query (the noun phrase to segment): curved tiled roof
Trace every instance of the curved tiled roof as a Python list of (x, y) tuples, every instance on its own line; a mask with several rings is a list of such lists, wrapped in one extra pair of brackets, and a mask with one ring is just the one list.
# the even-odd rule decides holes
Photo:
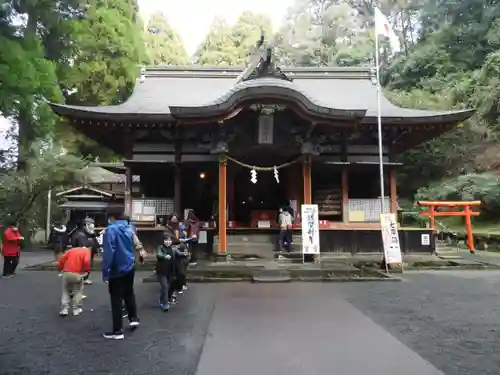
[[(344, 118), (363, 118), (363, 122), (376, 122), (377, 114), (377, 88), (371, 81), (370, 69), (361, 68), (298, 68), (282, 69), (283, 73), (292, 78), (292, 82), (286, 80), (266, 77), (237, 82), (237, 78), (241, 75), (242, 69), (193, 67), (187, 68), (162, 67), (147, 69), (143, 79), (137, 81), (134, 91), (125, 103), (115, 106), (87, 107), (52, 104), (54, 111), (63, 116), (85, 119), (107, 119), (122, 120), (145, 119), (163, 121), (170, 121), (180, 117), (206, 116), (221, 111), (228, 110), (246, 99), (272, 98), (293, 101), (309, 112), (321, 117)], [(390, 122), (394, 123), (457, 122), (462, 121), (473, 115), (473, 110), (451, 111), (433, 111), (401, 108), (393, 104), (382, 93), (381, 98), (381, 113), (384, 123)]]

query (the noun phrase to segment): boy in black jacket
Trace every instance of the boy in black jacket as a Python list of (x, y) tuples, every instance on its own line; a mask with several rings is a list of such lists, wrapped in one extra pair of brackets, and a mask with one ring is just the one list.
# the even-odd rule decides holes
[(172, 247), (172, 243), (180, 241), (177, 239), (173, 239), (169, 236), (165, 235), (163, 244), (156, 249), (156, 255), (157, 259), (156, 268), (157, 279), (160, 284), (160, 291), (159, 306), (164, 311), (169, 311), (169, 301), (171, 301), (173, 290), (171, 286), (174, 278), (175, 270), (175, 251)]
[(156, 249), (156, 254), (157, 258), (156, 269), (157, 277), (161, 287), (159, 305), (164, 311), (168, 311), (171, 302), (173, 302), (173, 293), (175, 290), (178, 268), (177, 264), (180, 258), (188, 256), (183, 245), (186, 240), (180, 240), (178, 234), (178, 221), (176, 215), (171, 215), (168, 219), (166, 228), (164, 234), (164, 239), (163, 244)]

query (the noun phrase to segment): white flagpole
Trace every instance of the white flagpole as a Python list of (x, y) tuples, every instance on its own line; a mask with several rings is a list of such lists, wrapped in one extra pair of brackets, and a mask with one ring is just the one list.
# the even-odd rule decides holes
[(381, 90), (379, 70), (379, 37), (377, 28), (375, 26), (375, 50), (376, 77), (377, 97), (377, 114), (378, 136), (379, 162), (380, 185), (381, 203), (381, 213), (385, 213), (385, 205), (384, 198), (385, 200), (384, 177), (383, 154), (383, 143), (381, 111)]
[[(381, 90), (379, 68), (380, 67), (379, 60), (379, 33), (376, 24), (375, 27), (375, 50), (376, 77), (377, 99), (377, 118), (378, 138), (379, 160), (379, 177), (380, 181), (381, 207), (381, 214), (385, 213), (385, 205), (384, 198), (385, 200), (384, 177), (383, 154), (383, 149), (381, 109)], [(384, 260), (385, 269), (387, 274), (389, 273), (389, 269), (387, 260), (384, 253), (383, 262)]]

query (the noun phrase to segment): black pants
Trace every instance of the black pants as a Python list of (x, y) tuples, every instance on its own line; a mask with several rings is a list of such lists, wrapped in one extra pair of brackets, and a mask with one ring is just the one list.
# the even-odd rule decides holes
[(190, 262), (193, 263), (197, 262), (198, 256), (198, 243), (196, 242), (192, 242), (190, 245), (190, 254), (191, 252)]
[(291, 251), (291, 246), (292, 234), (290, 230), (286, 229), (281, 229), (279, 235), (279, 243), (280, 251)]
[(176, 261), (175, 272), (175, 277), (173, 282), (175, 291), (181, 291), (184, 285), (185, 287), (186, 283), (186, 275), (188, 263), (188, 259), (181, 259)]
[(165, 304), (170, 301), (171, 301), (174, 290), (172, 283), (171, 277), (168, 276), (168, 275), (157, 273), (157, 278), (160, 285), (160, 296), (159, 301), (161, 305)]
[(122, 307), (122, 302), (124, 302), (128, 315), (129, 321), (137, 320), (137, 310), (134, 291), (134, 280), (135, 272), (133, 270), (127, 274), (122, 276), (110, 279), (108, 286), (111, 302), (113, 325), (113, 330), (114, 332), (122, 330), (123, 326)]
[(17, 256), (4, 256), (3, 272), (3, 276), (9, 276), (14, 274), (18, 265), (19, 261), (19, 255), (15, 255)]

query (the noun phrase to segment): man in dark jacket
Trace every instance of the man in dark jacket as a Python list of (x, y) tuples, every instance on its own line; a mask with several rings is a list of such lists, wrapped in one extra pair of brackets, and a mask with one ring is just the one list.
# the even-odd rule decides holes
[(133, 329), (139, 326), (134, 290), (135, 262), (134, 237), (134, 233), (126, 217), (125, 217), (122, 212), (110, 215), (110, 222), (104, 233), (103, 240), (103, 246), (104, 250), (102, 264), (102, 276), (104, 281), (108, 283), (108, 287), (110, 295), (113, 321), (113, 330), (104, 334), (104, 338), (120, 340), (124, 338), (123, 330), (122, 311), (122, 302), (124, 302), (127, 310), (129, 321), (129, 328)]
[[(94, 220), (88, 217), (84, 219), (83, 224), (73, 233), (72, 240), (72, 247), (85, 247), (91, 245), (91, 268), (92, 268), (95, 255), (99, 252), (99, 248), (100, 246), (97, 239), (97, 235), (94, 230), (95, 224)], [(90, 272), (84, 277), (84, 284), (89, 285), (93, 283), (89, 278)]]

